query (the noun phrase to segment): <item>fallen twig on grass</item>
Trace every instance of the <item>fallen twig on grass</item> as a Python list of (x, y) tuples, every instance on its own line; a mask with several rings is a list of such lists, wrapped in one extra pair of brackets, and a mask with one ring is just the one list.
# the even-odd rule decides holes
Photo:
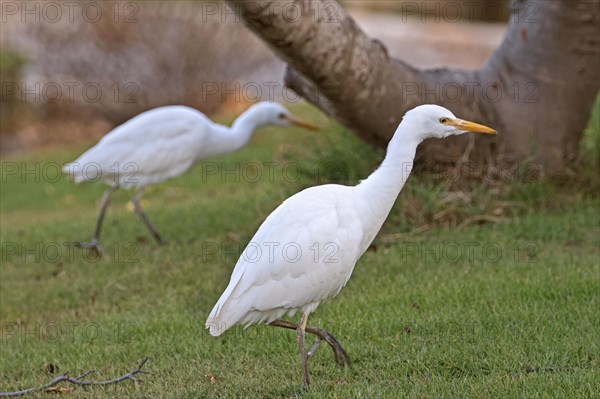
[(102, 381), (83, 381), (84, 378), (91, 374), (96, 372), (96, 370), (91, 370), (76, 378), (70, 377), (68, 372), (57, 377), (50, 382), (40, 387), (36, 387), (12, 392), (0, 392), (0, 397), (13, 397), (20, 396), (31, 393), (44, 390), (47, 391), (55, 390), (56, 385), (62, 382), (67, 382), (79, 386), (102, 385), (106, 385), (118, 383), (125, 380), (130, 380), (134, 382), (141, 382), (142, 380), (136, 377), (137, 374), (152, 374), (148, 371), (142, 370), (143, 367), (148, 360), (148, 357), (143, 358), (137, 366), (137, 368), (122, 376), (114, 379)]

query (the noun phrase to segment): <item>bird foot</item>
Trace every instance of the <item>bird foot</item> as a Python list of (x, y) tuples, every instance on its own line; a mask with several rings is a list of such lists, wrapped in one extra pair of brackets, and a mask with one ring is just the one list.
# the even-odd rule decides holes
[[(352, 362), (344, 349), (334, 336), (322, 329), (314, 327), (307, 326), (305, 331), (318, 337), (315, 343), (307, 355), (307, 357), (314, 355), (315, 352), (321, 341), (327, 342), (332, 349), (336, 364), (343, 366), (351, 367)], [(290, 329), (298, 329), (298, 324), (292, 322), (281, 320), (275, 320), (269, 325)]]
[(303, 392), (308, 390), (310, 386), (310, 384), (308, 384), (305, 382), (300, 385), (300, 390)]
[(322, 329), (314, 327), (306, 327), (306, 332), (317, 336), (316, 340), (309, 352), (309, 355), (312, 356), (316, 351), (321, 341), (324, 341), (328, 343), (332, 349), (334, 356), (336, 364), (337, 364), (343, 367), (345, 366), (350, 367), (352, 362), (344, 349), (334, 336)]
[(100, 242), (95, 238), (94, 237), (91, 241), (87, 242), (79, 242), (75, 243), (75, 246), (81, 248), (85, 249), (96, 254), (96, 256), (100, 257), (104, 254), (104, 250), (100, 244)]

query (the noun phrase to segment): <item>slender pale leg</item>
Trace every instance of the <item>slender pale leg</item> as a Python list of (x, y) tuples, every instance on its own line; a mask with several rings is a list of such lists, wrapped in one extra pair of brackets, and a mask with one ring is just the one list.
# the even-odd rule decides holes
[(105, 215), (106, 209), (110, 201), (110, 198), (113, 192), (119, 187), (114, 186), (108, 188), (104, 193), (101, 202), (98, 215), (96, 224), (92, 238), (90, 242), (86, 242), (78, 243), (78, 246), (91, 249), (95, 251), (100, 255), (101, 255), (103, 251), (99, 241), (100, 234), (103, 221)]
[(316, 352), (322, 340), (321, 339), (319, 336), (317, 336), (313, 345), (307, 354), (307, 358), (311, 358)]
[(310, 384), (310, 377), (308, 371), (307, 358), (307, 354), (304, 342), (306, 324), (308, 315), (303, 312), (300, 323), (296, 331), (298, 346), (299, 346), (301, 363), (303, 375), (304, 385), (307, 388)]
[(136, 213), (140, 218), (157, 243), (162, 245), (166, 243), (165, 242), (157, 231), (153, 226), (143, 211), (140, 202), (141, 202), (141, 198), (143, 194), (143, 188), (140, 188), (134, 196), (132, 200), (134, 207)]

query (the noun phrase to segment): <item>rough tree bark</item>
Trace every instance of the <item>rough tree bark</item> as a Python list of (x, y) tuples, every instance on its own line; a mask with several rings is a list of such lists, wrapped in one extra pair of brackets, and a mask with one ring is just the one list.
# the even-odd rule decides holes
[[(499, 149), (505, 159), (516, 160), (533, 156), (550, 170), (559, 171), (577, 160), (579, 141), (588, 120), (599, 88), (600, 54), (600, 8), (598, 0), (512, 0), (509, 26), (503, 42), (481, 69), (475, 71), (455, 69), (419, 70), (399, 60), (391, 58), (382, 44), (363, 33), (344, 9), (333, 0), (226, 0), (235, 12), (288, 63), (286, 85), (370, 142), (384, 147), (406, 111), (420, 104), (433, 102), (447, 107), (457, 114), (495, 127), (500, 133), (495, 139), (477, 137), (473, 153), (481, 160)], [(470, 138), (455, 137), (452, 144), (430, 141), (421, 155), (447, 161), (455, 160)]]

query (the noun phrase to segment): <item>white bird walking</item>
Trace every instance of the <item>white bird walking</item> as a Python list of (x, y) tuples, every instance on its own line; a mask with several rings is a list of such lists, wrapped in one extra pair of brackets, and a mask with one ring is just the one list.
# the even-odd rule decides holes
[(256, 128), (270, 124), (287, 126), (295, 125), (316, 131), (316, 127), (294, 117), (279, 103), (261, 102), (252, 106), (236, 119), (231, 128), (213, 122), (200, 112), (192, 108), (184, 106), (164, 106), (144, 112), (112, 130), (95, 145), (76, 160), (63, 166), (63, 170), (71, 175), (76, 182), (104, 180), (109, 186), (102, 199), (95, 229), (91, 241), (80, 245), (102, 252), (99, 240), (101, 226), (111, 194), (118, 188), (138, 189), (132, 200), (136, 212), (159, 245), (164, 242), (141, 208), (140, 201), (145, 187), (181, 175), (197, 162), (213, 157), (235, 151), (246, 145)]
[[(471, 132), (496, 134), (492, 128), (456, 118), (448, 109), (434, 105), (424, 105), (407, 112), (388, 146), (386, 157), (378, 169), (355, 187), (331, 184), (308, 188), (287, 199), (264, 221), (242, 254), (233, 271), (229, 284), (212, 310), (205, 324), (212, 336), (219, 336), (232, 326), (265, 323), (274, 326), (296, 329), (305, 387), (311, 383), (306, 360), (314, 351), (321, 338), (327, 341), (333, 349), (336, 363), (349, 365), (349, 360), (344, 350), (335, 338), (325, 330), (306, 326), (307, 318), (323, 301), (336, 295), (347, 282), (357, 261), (367, 249), (382, 226), (411, 171), (417, 147), (426, 138), (439, 138)], [(317, 336), (317, 343), (308, 354), (304, 345), (305, 331)], [(293, 316), (299, 310), (302, 315), (299, 324), (278, 319), (287, 314)]]

